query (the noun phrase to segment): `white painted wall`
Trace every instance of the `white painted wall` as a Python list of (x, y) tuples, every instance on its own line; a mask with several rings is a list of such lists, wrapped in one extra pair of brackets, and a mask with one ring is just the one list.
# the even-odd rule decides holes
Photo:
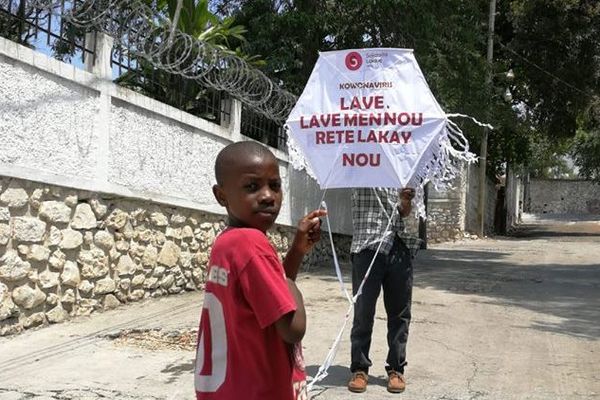
[[(219, 150), (229, 143), (246, 139), (239, 132), (240, 105), (235, 101), (229, 126), (221, 126), (196, 117), (116, 85), (101, 75), (102, 68), (90, 68), (96, 75), (53, 59), (0, 37), (0, 167), (0, 175), (10, 176), (64, 186), (148, 200), (216, 213), (224, 213), (212, 198), (213, 170), (214, 160)], [(283, 207), (277, 222), (284, 225), (295, 225), (300, 216), (319, 205), (322, 195), (315, 182), (304, 173), (292, 170), (284, 152), (273, 150), (279, 161), (285, 190)], [(352, 234), (349, 190), (329, 191), (325, 197), (329, 207), (334, 232)]]
[(97, 122), (99, 93), (68, 81), (59, 82), (48, 78), (42, 74), (32, 73), (32, 69), (10, 64), (2, 57), (0, 64), (0, 141), (0, 162), (7, 166), (21, 166), (33, 169), (43, 169), (47, 172), (63, 175), (93, 178), (98, 167), (99, 156)]

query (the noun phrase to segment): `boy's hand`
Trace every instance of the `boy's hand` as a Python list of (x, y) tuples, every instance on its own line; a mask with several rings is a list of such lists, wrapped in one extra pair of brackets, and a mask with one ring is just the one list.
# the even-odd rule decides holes
[(292, 246), (294, 249), (302, 254), (307, 254), (320, 239), (321, 233), (321, 222), (319, 218), (327, 214), (327, 210), (317, 209), (308, 214), (299, 221), (296, 234)]
[(299, 221), (294, 239), (286, 256), (283, 262), (284, 269), (287, 277), (293, 281), (296, 279), (297, 273), (304, 256), (313, 248), (314, 244), (320, 240), (321, 230), (320, 228), (321, 222), (319, 218), (327, 214), (326, 210), (319, 209), (308, 214)]

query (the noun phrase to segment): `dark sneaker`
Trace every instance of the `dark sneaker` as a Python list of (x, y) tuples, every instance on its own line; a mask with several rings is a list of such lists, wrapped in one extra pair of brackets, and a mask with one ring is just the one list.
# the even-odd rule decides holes
[(359, 393), (365, 392), (367, 387), (368, 379), (368, 374), (363, 371), (357, 371), (353, 373), (351, 378), (348, 384), (348, 390), (352, 392)]
[(388, 378), (389, 376), (387, 388), (388, 392), (393, 393), (400, 393), (404, 391), (406, 387), (406, 382), (405, 378), (402, 373), (392, 370), (388, 371)]

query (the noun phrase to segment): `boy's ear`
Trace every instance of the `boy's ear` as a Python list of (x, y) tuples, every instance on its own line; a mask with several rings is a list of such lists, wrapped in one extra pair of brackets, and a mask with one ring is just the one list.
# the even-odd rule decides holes
[(227, 203), (226, 196), (222, 188), (218, 185), (213, 185), (212, 189), (214, 197), (221, 206), (226, 207), (227, 207)]

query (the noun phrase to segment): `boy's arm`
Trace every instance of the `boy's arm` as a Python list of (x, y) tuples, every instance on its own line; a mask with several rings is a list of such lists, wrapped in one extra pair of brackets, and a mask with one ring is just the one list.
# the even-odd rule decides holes
[(301, 341), (304, 336), (306, 329), (306, 312), (305, 310), (302, 296), (294, 281), (289, 278), (287, 280), (288, 287), (295, 300), (297, 309), (293, 312), (287, 313), (274, 323), (278, 333), (286, 343), (294, 344)]
[(315, 210), (308, 214), (300, 220), (293, 242), (283, 262), (284, 269), (287, 277), (293, 281), (296, 279), (298, 270), (304, 257), (320, 239), (320, 222), (319, 217), (323, 216), (328, 213), (324, 210)]
[(300, 220), (293, 242), (283, 262), (284, 269), (286, 274), (288, 287), (296, 303), (296, 310), (286, 314), (274, 323), (278, 333), (286, 343), (294, 344), (301, 341), (304, 336), (306, 329), (306, 313), (301, 293), (294, 282), (296, 278), (298, 270), (304, 257), (320, 239), (320, 222), (319, 217), (326, 215), (326, 210), (315, 210)]

